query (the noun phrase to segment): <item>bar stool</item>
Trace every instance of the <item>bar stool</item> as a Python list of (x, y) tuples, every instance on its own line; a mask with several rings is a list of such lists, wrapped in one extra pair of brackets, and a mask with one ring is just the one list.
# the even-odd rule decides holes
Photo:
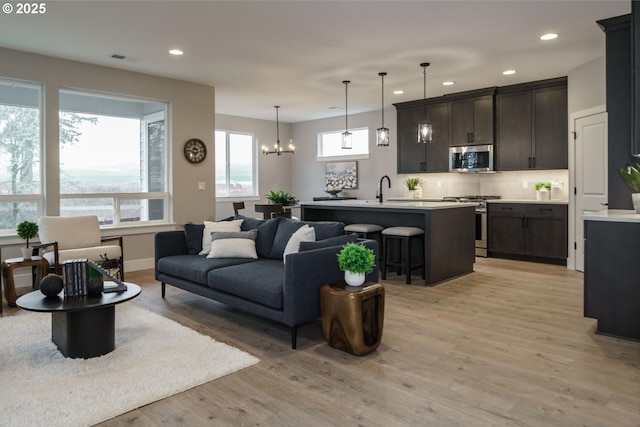
[(384, 228), (381, 226), (376, 224), (360, 223), (355, 223), (353, 224), (349, 224), (344, 227), (344, 234), (354, 233), (358, 234), (359, 237), (367, 239), (370, 238), (376, 240), (378, 243), (380, 248), (382, 247), (382, 243), (381, 232)]
[[(405, 269), (406, 279), (406, 284), (411, 284), (411, 270), (421, 267), (422, 278), (425, 279), (424, 244), (424, 230), (417, 227), (396, 226), (387, 228), (382, 231), (382, 279), (386, 280), (386, 272), (387, 266), (398, 266), (398, 274), (401, 274), (403, 268)], [(411, 259), (411, 242), (416, 239), (419, 240), (421, 256), (420, 257), (420, 263), (412, 266)], [(389, 258), (390, 253), (389, 248), (389, 244), (394, 240), (398, 241), (397, 261), (390, 261)], [(403, 245), (405, 254), (404, 258), (402, 257)]]

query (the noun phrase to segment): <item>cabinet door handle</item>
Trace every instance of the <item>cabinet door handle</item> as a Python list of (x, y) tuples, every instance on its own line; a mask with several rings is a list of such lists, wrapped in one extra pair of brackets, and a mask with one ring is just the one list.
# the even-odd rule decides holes
[(531, 168), (532, 168), (532, 159), (530, 156), (528, 159), (528, 167)]
[(536, 168), (536, 159), (534, 156), (532, 159), (533, 168)]
[(503, 211), (509, 211), (514, 209), (511, 207), (501, 207), (500, 209)]
[(471, 132), (470, 135), (470, 142), (474, 143), (473, 142), (475, 141), (474, 136), (474, 132)]

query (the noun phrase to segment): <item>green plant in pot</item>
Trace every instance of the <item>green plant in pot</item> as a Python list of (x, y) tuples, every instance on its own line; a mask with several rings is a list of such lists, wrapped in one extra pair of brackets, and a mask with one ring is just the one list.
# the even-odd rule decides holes
[(23, 259), (31, 259), (31, 254), (29, 250), (29, 239), (32, 239), (36, 237), (38, 233), (38, 225), (34, 222), (28, 221), (24, 221), (17, 225), (16, 233), (19, 237), (26, 241), (26, 248), (22, 248)]
[(619, 172), (623, 180), (628, 186), (634, 190), (634, 193), (632, 193), (632, 202), (636, 213), (640, 213), (640, 164), (636, 164), (636, 167), (629, 165), (624, 168), (619, 169)]
[(551, 183), (547, 182), (539, 182), (535, 184), (535, 185), (537, 200), (549, 200), (550, 198), (551, 187)]
[(420, 178), (416, 177), (407, 177), (403, 182), (405, 186), (406, 186), (410, 193), (413, 193), (413, 197), (416, 198), (421, 196), (421, 189), (420, 185), (421, 185), (423, 181)]
[(283, 190), (275, 191), (271, 190), (266, 196), (267, 200), (268, 200), (274, 204), (290, 205), (295, 203), (295, 197), (287, 192), (281, 191)]
[(361, 244), (355, 243), (347, 243), (337, 255), (338, 263), (340, 270), (345, 272), (345, 281), (349, 286), (358, 287), (364, 283), (366, 274), (371, 272), (375, 267), (375, 256), (374, 251)]

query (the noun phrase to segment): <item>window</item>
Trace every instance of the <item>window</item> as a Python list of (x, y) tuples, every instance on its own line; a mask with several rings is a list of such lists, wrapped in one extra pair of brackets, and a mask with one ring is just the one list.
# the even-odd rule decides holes
[(342, 131), (323, 132), (318, 134), (318, 143), (317, 156), (318, 160), (328, 160), (349, 158), (354, 159), (356, 158), (361, 159), (369, 158), (369, 141), (368, 128), (349, 129), (352, 134), (352, 149), (342, 149)]
[(41, 105), (42, 93), (41, 86), (17, 81), (0, 79), (0, 230), (14, 230), (20, 222), (25, 220), (36, 221), (43, 211), (41, 150)]
[(257, 196), (256, 173), (256, 145), (254, 135), (216, 130), (215, 135), (215, 169), (216, 197), (240, 197)]
[(168, 222), (168, 205), (167, 178), (166, 103), (112, 97), (68, 91), (60, 91), (60, 216), (95, 214), (102, 225), (115, 225), (138, 222)]

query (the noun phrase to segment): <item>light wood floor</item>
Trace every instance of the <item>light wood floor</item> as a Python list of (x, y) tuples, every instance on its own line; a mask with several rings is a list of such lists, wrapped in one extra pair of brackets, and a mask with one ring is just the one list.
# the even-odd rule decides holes
[[(133, 302), (193, 329), (248, 352), (262, 359), (257, 365), (110, 420), (101, 426), (386, 426), (640, 426), (640, 343), (594, 334), (596, 320), (583, 318), (582, 274), (562, 267), (494, 259), (478, 259), (474, 273), (432, 288), (416, 285), (404, 285), (401, 278), (385, 281), (386, 307), (383, 342), (377, 351), (359, 358), (332, 348), (323, 342), (319, 320), (299, 328), (298, 350), (290, 349), (288, 328), (232, 310), (217, 303), (168, 286), (166, 300), (160, 298), (160, 285), (154, 281), (152, 271), (127, 273), (127, 280), (144, 285), (142, 295)], [(185, 363), (190, 356), (186, 348)]]

